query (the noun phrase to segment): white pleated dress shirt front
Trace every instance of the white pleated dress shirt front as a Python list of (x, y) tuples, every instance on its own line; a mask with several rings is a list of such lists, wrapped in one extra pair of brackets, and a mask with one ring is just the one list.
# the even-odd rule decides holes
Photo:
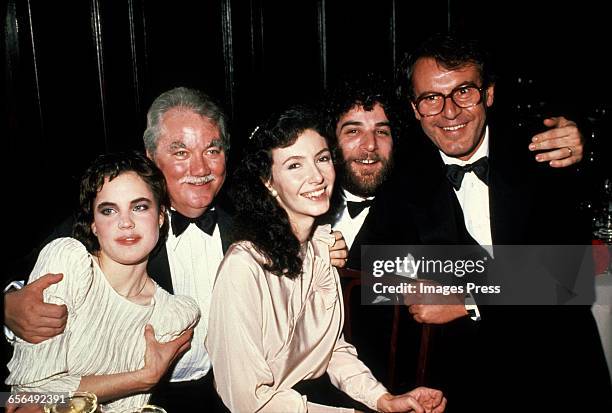
[[(472, 237), (481, 245), (492, 252), (492, 240), (490, 218), (489, 189), (487, 185), (479, 179), (475, 173), (469, 172), (464, 175), (461, 187), (459, 190), (454, 189), (456, 195), (463, 212), (465, 226)], [(487, 126), (483, 140), (481, 145), (473, 156), (467, 161), (463, 161), (446, 155), (440, 151), (441, 156), (445, 164), (455, 164), (463, 166), (469, 163), (473, 163), (483, 157), (488, 156), (489, 148), (489, 131)]]
[(186, 381), (199, 379), (206, 375), (211, 368), (211, 362), (204, 343), (208, 329), (208, 321), (211, 297), (217, 271), (223, 257), (222, 243), (218, 225), (215, 226), (212, 236), (199, 229), (193, 222), (177, 238), (170, 231), (166, 245), (174, 293), (191, 297), (197, 302), (201, 313), (201, 320), (195, 328), (191, 347), (179, 360), (173, 371), (171, 381)]

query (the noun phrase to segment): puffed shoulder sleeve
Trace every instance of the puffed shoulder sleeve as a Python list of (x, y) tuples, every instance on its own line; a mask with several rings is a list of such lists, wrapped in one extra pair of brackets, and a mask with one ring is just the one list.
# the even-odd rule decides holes
[(48, 273), (62, 273), (64, 277), (61, 281), (46, 288), (43, 294), (44, 302), (58, 304), (66, 304), (69, 313), (79, 308), (87, 295), (92, 284), (93, 276), (92, 260), (84, 245), (75, 239), (71, 238), (59, 238), (46, 245), (40, 253), (34, 268), (31, 273), (27, 283), (31, 283)]
[(151, 322), (153, 325), (156, 337), (159, 342), (168, 342), (178, 337), (186, 330), (195, 326), (199, 322), (200, 316), (200, 311), (199, 307), (194, 299), (190, 297), (181, 295), (171, 295), (159, 287), (156, 296), (157, 301), (155, 308), (155, 313), (152, 318)]
[(61, 273), (65, 276), (61, 281), (48, 287), (43, 294), (44, 302), (58, 304), (66, 304), (68, 311), (68, 322), (63, 333), (38, 344), (31, 344), (18, 338), (14, 344), (13, 356), (8, 365), (10, 373), (6, 383), (18, 389), (28, 391), (40, 390), (53, 391), (73, 391), (77, 389), (81, 378), (68, 375), (67, 353), (69, 345), (71, 320), (74, 314), (82, 304), (92, 284), (93, 277), (91, 258), (82, 244), (77, 240), (70, 238), (60, 238), (49, 243), (41, 252), (29, 279), (30, 283), (48, 273)]

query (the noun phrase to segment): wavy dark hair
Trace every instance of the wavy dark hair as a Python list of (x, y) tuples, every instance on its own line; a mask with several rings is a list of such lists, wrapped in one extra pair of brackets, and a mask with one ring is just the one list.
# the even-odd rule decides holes
[(150, 188), (159, 211), (164, 210), (165, 219), (161, 228), (158, 242), (152, 253), (156, 252), (165, 242), (168, 232), (169, 226), (166, 213), (169, 209), (169, 199), (165, 179), (162, 173), (152, 161), (141, 153), (134, 151), (132, 152), (111, 153), (98, 156), (87, 169), (81, 178), (80, 185), (79, 207), (75, 215), (72, 236), (84, 244), (89, 253), (95, 253), (99, 251), (100, 247), (97, 237), (92, 232), (91, 225), (94, 220), (94, 204), (96, 196), (103, 186), (106, 177), (110, 181), (122, 174), (128, 172), (135, 172)]
[(236, 211), (234, 233), (234, 240), (246, 240), (251, 242), (258, 251), (268, 259), (264, 268), (276, 275), (292, 278), (300, 276), (302, 272), (302, 259), (300, 255), (300, 244), (292, 230), (287, 212), (281, 207), (264, 184), (271, 179), (272, 159), (272, 149), (284, 148), (293, 144), (305, 130), (314, 130), (325, 138), (321, 116), (313, 107), (298, 105), (273, 115), (256, 128), (246, 144), (244, 158), (234, 174), (232, 187), (230, 192)]
[(397, 75), (398, 85), (397, 93), (401, 99), (410, 100), (415, 100), (412, 79), (415, 63), (421, 58), (432, 58), (442, 67), (448, 70), (455, 70), (470, 65), (476, 66), (483, 83), (481, 87), (485, 88), (496, 82), (497, 77), (494, 62), (489, 52), (479, 40), (464, 38), (454, 34), (438, 33), (431, 36), (424, 41), (411, 53), (406, 55), (399, 66)]

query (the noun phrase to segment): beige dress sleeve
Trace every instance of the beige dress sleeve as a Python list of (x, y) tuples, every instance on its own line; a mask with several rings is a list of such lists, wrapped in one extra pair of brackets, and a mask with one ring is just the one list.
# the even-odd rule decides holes
[[(5, 383), (12, 385), (14, 390), (25, 391), (73, 391), (77, 389), (81, 380), (81, 376), (68, 374), (68, 353), (70, 338), (70, 323), (68, 323), (64, 332), (52, 338), (37, 344), (32, 344), (18, 338), (14, 344), (13, 356), (8, 365), (10, 373)], [(76, 240), (71, 238), (59, 238), (46, 245), (40, 253), (36, 264), (27, 282), (31, 283), (47, 273), (63, 273), (64, 277), (61, 281), (46, 288), (43, 294), (44, 303), (65, 304), (70, 315), (78, 310), (87, 294), (92, 283), (93, 275), (90, 258), (84, 246)]]
[[(358, 357), (355, 347), (346, 341), (341, 333), (335, 343), (327, 369), (332, 384), (356, 400), (366, 405), (372, 409), (377, 411), (377, 400), (388, 391), (372, 374), (370, 370)], [(332, 227), (328, 225), (318, 227), (313, 236), (313, 243), (317, 257), (322, 258), (323, 262), (329, 263), (329, 247), (335, 242), (335, 238), (330, 233)], [(329, 264), (325, 271), (329, 271), (337, 289), (336, 304), (342, 309), (340, 280), (336, 269)], [(345, 314), (342, 310), (341, 322)]]
[(353, 398), (365, 404), (373, 410), (377, 410), (377, 401), (383, 394), (387, 393), (387, 389), (379, 382), (375, 379), (370, 370), (362, 361), (358, 359), (357, 352), (354, 346), (344, 340), (342, 335), (337, 341), (329, 363), (327, 371), (330, 377), (332, 384)]

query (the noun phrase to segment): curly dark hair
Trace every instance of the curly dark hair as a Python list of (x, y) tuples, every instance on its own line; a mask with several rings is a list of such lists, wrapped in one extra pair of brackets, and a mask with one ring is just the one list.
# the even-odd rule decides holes
[[(162, 173), (150, 159), (137, 151), (131, 152), (111, 153), (98, 156), (87, 169), (81, 178), (80, 187), (79, 208), (76, 213), (72, 233), (73, 237), (83, 243), (90, 253), (95, 253), (99, 251), (100, 247), (97, 237), (92, 232), (91, 225), (94, 220), (94, 204), (96, 196), (103, 186), (105, 178), (112, 180), (125, 172), (136, 172), (151, 189), (158, 210), (164, 210), (166, 215), (170, 207), (165, 178)], [(152, 253), (156, 252), (165, 242), (169, 227), (167, 216), (162, 225), (158, 242)]]
[(292, 230), (288, 215), (271, 194), (264, 184), (271, 179), (272, 159), (272, 149), (284, 148), (293, 144), (304, 131), (313, 130), (325, 137), (320, 114), (313, 107), (298, 105), (273, 115), (260, 125), (256, 129), (249, 139), (242, 162), (233, 175), (233, 184), (230, 192), (236, 211), (234, 233), (234, 240), (246, 240), (251, 242), (254, 246), (268, 261), (263, 268), (277, 275), (292, 278), (300, 276), (302, 272), (302, 259), (300, 255), (300, 243)]
[(328, 137), (335, 150), (337, 149), (336, 127), (341, 117), (356, 106), (362, 106), (367, 111), (371, 111), (377, 103), (384, 109), (386, 115), (389, 120), (394, 144), (396, 144), (400, 135), (401, 119), (397, 110), (398, 106), (394, 92), (393, 85), (383, 78), (373, 73), (367, 73), (362, 75), (356, 75), (342, 79), (338, 84), (327, 92), (324, 98), (324, 126)]

